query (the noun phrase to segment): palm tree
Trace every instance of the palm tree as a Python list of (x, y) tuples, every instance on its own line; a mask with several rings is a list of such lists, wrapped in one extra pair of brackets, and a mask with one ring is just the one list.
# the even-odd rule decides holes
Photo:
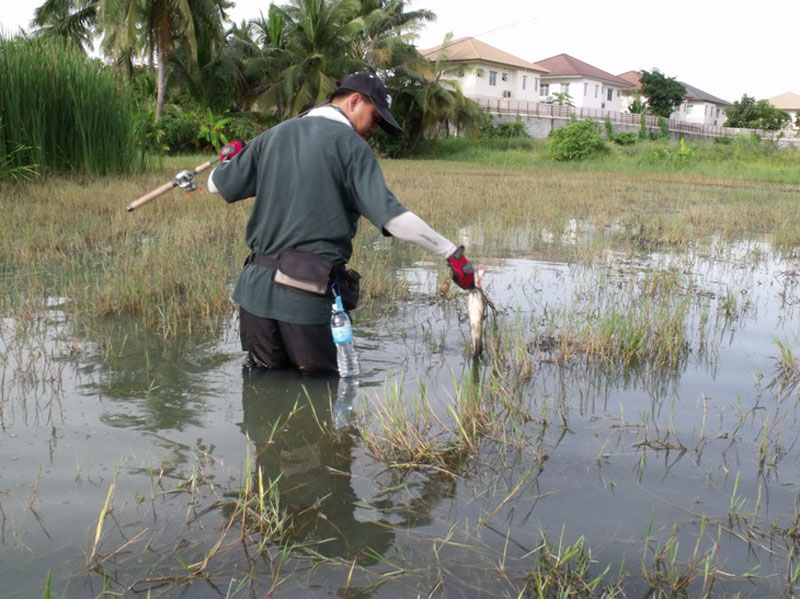
[(230, 51), (238, 81), (238, 103), (241, 108), (247, 110), (258, 108), (266, 115), (277, 121), (283, 120), (287, 112), (287, 97), (281, 81), (281, 73), (292, 65), (294, 59), (288, 49), (289, 23), (283, 10), (275, 5), (270, 5), (267, 17), (262, 14), (257, 18), (229, 29), (226, 46)]
[[(413, 150), (427, 135), (435, 134), (443, 127), (455, 126), (458, 131), (468, 134), (477, 134), (482, 115), (480, 109), (475, 103), (464, 96), (455, 77), (462, 67), (448, 65), (442, 52), (433, 63), (424, 58), (410, 64), (397, 71), (393, 85), (396, 90), (395, 101), (402, 125), (410, 139), (409, 152)], [(448, 34), (442, 47), (447, 47), (452, 36)]]
[(132, 57), (148, 58), (151, 65), (155, 62), (158, 70), (157, 83), (156, 120), (163, 114), (165, 99), (167, 66), (178, 41), (185, 43), (190, 56), (196, 61), (198, 50), (198, 41), (204, 35), (203, 30), (222, 33), (222, 24), (226, 17), (225, 10), (232, 5), (228, 0), (99, 0), (101, 4), (102, 27), (105, 34), (103, 45), (107, 52), (116, 58), (118, 65), (130, 61)]
[(289, 65), (280, 72), (280, 80), (289, 116), (295, 115), (309, 107), (323, 102), (335, 87), (336, 81), (366, 65), (363, 60), (353, 58), (349, 52), (352, 41), (364, 28), (364, 20), (358, 15), (361, 6), (359, 0), (291, 0), (290, 4), (280, 9), (287, 26), (286, 51)]
[(352, 54), (354, 58), (361, 59), (376, 69), (388, 69), (416, 59), (418, 55), (414, 47), (413, 42), (424, 23), (435, 19), (435, 15), (432, 11), (424, 9), (406, 12), (406, 0), (361, 0), (361, 16), (364, 22), (364, 28), (353, 40)]
[(70, 45), (80, 49), (86, 56), (87, 48), (91, 49), (95, 30), (98, 22), (100, 0), (46, 0), (40, 7), (36, 8), (32, 22), (35, 28), (34, 34), (38, 36), (59, 39)]

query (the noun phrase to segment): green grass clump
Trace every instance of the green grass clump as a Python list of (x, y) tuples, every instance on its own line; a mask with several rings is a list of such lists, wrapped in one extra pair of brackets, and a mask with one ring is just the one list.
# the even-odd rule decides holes
[(87, 59), (77, 50), (68, 48), (61, 44), (40, 39), (22, 39), (8, 40), (0, 37), (0, 163), (0, 176), (36, 171), (42, 173), (80, 172), (100, 175), (131, 171), (135, 164), (136, 151), (133, 129), (133, 105), (128, 94), (120, 88), (112, 72), (99, 61)]

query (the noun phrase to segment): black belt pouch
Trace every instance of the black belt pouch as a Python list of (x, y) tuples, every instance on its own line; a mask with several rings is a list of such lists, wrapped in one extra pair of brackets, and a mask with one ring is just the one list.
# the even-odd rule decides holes
[(278, 258), (278, 265), (272, 279), (277, 283), (289, 287), (302, 290), (319, 295), (327, 295), (331, 272), (334, 266), (334, 262), (313, 253), (291, 249), (283, 249)]

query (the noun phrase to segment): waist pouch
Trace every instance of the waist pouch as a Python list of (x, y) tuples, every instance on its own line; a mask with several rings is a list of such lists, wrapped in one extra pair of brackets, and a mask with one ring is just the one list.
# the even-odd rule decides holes
[(246, 261), (275, 269), (273, 279), (277, 284), (321, 296), (333, 297), (331, 286), (336, 283), (337, 291), (342, 298), (344, 309), (351, 310), (357, 306), (359, 296), (360, 276), (356, 271), (310, 252), (292, 249), (283, 249), (277, 259), (253, 251)]
[(348, 311), (352, 310), (356, 308), (359, 300), (360, 290), (360, 281), (361, 275), (356, 271), (341, 264), (335, 264), (331, 274), (331, 285), (336, 285), (337, 292), (341, 296), (344, 309)]

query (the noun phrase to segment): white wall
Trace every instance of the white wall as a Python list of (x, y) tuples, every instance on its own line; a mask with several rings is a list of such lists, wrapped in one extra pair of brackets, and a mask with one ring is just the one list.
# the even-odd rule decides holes
[(676, 111), (671, 114), (670, 118), (697, 124), (723, 126), (727, 119), (724, 107), (708, 102), (696, 100), (694, 101), (688, 101), (681, 105)]
[[(566, 84), (574, 106), (615, 111), (621, 111), (621, 88), (605, 84), (601, 81), (586, 78), (574, 79), (568, 79), (548, 78), (542, 83), (549, 84), (549, 93), (544, 95), (555, 96), (556, 93), (564, 91)], [(611, 100), (608, 100), (608, 92), (611, 88)]]
[[(478, 96), (496, 98), (508, 98), (516, 100), (539, 101), (538, 87), (539, 73), (532, 71), (526, 71), (508, 66), (503, 66), (487, 63), (476, 63), (465, 67), (464, 77), (454, 77), (459, 83), (465, 96), (470, 97)], [(523, 88), (523, 77), (526, 77), (524, 91)]]

